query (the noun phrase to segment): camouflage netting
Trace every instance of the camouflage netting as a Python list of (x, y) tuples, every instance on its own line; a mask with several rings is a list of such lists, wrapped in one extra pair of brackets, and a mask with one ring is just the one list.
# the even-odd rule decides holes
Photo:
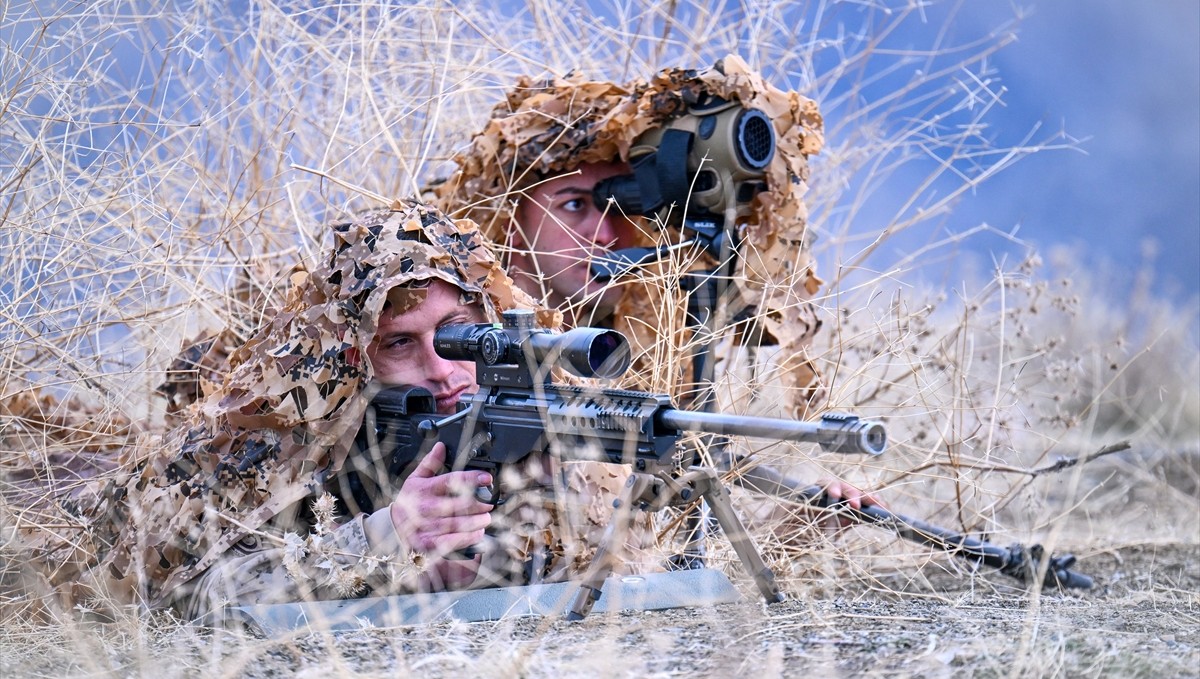
[[(514, 223), (514, 209), (524, 190), (541, 178), (568, 171), (583, 163), (629, 160), (630, 149), (641, 134), (681, 114), (704, 95), (713, 95), (761, 110), (774, 122), (778, 148), (766, 170), (767, 189), (756, 196), (744, 228), (743, 266), (738, 276), (743, 300), (759, 309), (762, 326), (779, 342), (784, 360), (783, 380), (799, 417), (816, 397), (820, 379), (806, 353), (819, 326), (811, 301), (822, 283), (816, 275), (806, 232), (806, 210), (803, 200), (809, 173), (808, 157), (819, 152), (823, 144), (823, 123), (815, 102), (793, 91), (783, 91), (766, 82), (738, 56), (729, 56), (707, 70), (665, 69), (649, 81), (637, 80), (624, 85), (587, 79), (578, 74), (542, 81), (522, 76), (466, 150), (454, 158), (459, 170), (435, 189), (438, 205), (449, 214), (466, 216), (480, 224), (485, 234), (502, 244), (519, 229)], [(646, 352), (659, 338), (679, 333), (674, 329), (647, 326), (665, 304), (678, 303), (679, 293), (663, 282), (673, 280), (669, 274), (641, 277), (648, 285), (627, 285), (616, 316), (616, 327), (631, 335), (636, 347)], [(663, 235), (645, 233), (650, 242)], [(636, 385), (661, 389), (662, 385)]]
[[(163, 602), (177, 588), (214, 564), (230, 547), (288, 507), (322, 492), (323, 483), (342, 468), (367, 401), (357, 397), (373, 378), (372, 366), (364, 358), (386, 302), (402, 313), (425, 298), (420, 282), (438, 278), (457, 287), (466, 298), (481, 302), (490, 321), (508, 308), (536, 308), (533, 299), (512, 285), (475, 225), (467, 220), (453, 221), (422, 204), (398, 201), (389, 208), (371, 211), (356, 221), (334, 225), (332, 255), (312, 272), (293, 272), (287, 302), (251, 340), (229, 355), (222, 382), (187, 410), (187, 421), (164, 438), (123, 436), (105, 451), (124, 465), (125, 472), (91, 484), (76, 484), (50, 507), (5, 499), (15, 527), (23, 534), (27, 557), (68, 600), (80, 601), (105, 593), (125, 601)], [(5, 449), (38, 450), (42, 459), (57, 460), (44, 447), (5, 442)], [(93, 474), (92, 467), (111, 469), (112, 459), (101, 464), (87, 456), (78, 477)], [(560, 322), (557, 312), (538, 310), (538, 323), (550, 327)], [(30, 398), (20, 396), (3, 407), (29, 413)], [(77, 452), (80, 446), (61, 440), (63, 452)], [(52, 405), (38, 401), (43, 412)], [(24, 419), (35, 430), (36, 420)]]

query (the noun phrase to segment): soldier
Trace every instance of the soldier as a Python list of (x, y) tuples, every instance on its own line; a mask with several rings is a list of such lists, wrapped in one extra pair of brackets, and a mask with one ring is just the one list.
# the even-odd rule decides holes
[[(822, 120), (814, 102), (797, 93), (775, 88), (734, 55), (705, 70), (665, 69), (649, 81), (637, 80), (624, 85), (589, 80), (578, 74), (542, 81), (521, 77), (467, 149), (455, 157), (457, 171), (434, 189), (440, 207), (449, 214), (469, 215), (508, 253), (508, 269), (519, 286), (551, 307), (562, 310), (569, 324), (609, 324), (630, 336), (642, 359), (632, 374), (632, 388), (671, 393), (686, 404), (700, 381), (689, 362), (678, 360), (693, 336), (679, 282), (681, 273), (715, 264), (711, 256), (647, 266), (622, 279), (598, 280), (592, 265), (623, 248), (678, 242), (689, 234), (663, 233), (662, 224), (626, 212), (594, 191), (601, 182), (630, 173), (632, 156), (646, 151), (642, 137), (649, 131), (675, 124), (692, 110), (725, 100), (762, 112), (774, 128), (774, 153), (762, 164), (762, 189), (736, 206), (736, 229), (743, 239), (733, 295), (728, 295), (730, 311), (751, 310), (741, 322), (716, 329), (716, 337), (733, 337), (713, 374), (756, 373), (749, 381), (772, 383), (772, 394), (782, 393), (786, 414), (802, 419), (825, 393), (808, 350), (820, 324), (811, 301), (820, 285), (811, 256), (803, 195), (808, 177), (808, 159), (823, 145)], [(826, 478), (827, 493), (856, 507), (878, 501), (849, 484)], [(764, 338), (740, 350), (732, 345), (749, 336)], [(775, 361), (768, 378), (761, 378), (769, 356)], [(753, 400), (756, 389), (750, 387), (740, 405)], [(678, 204), (666, 207), (677, 215), (688, 209)], [(671, 161), (660, 148), (657, 164)]]
[(509, 236), (509, 270), (520, 287), (553, 308), (562, 310), (572, 325), (595, 325), (609, 322), (624, 291), (621, 286), (597, 279), (589, 269), (589, 263), (611, 251), (633, 246), (639, 242), (638, 231), (641, 225), (615, 207), (598, 206), (593, 199), (593, 188), (600, 182), (611, 177), (629, 174), (628, 163), (599, 161), (582, 164), (570, 171), (547, 177), (525, 191), (513, 212), (513, 228)]
[[(435, 397), (439, 412), (454, 413), (457, 403), (476, 388), (473, 362), (446, 361), (433, 352), (433, 334), (444, 324), (496, 321), (504, 309), (537, 307), (504, 272), (471, 221), (452, 221), (422, 203), (400, 202), (332, 228), (334, 244), (327, 258), (314, 271), (293, 273), (287, 301), (249, 342), (232, 353), (222, 385), (193, 406), (187, 421), (147, 450), (125, 452), (135, 460), (124, 474), (89, 486), (58, 506), (79, 535), (18, 524), (33, 561), (69, 603), (102, 600), (173, 607), (187, 619), (218, 620), (222, 606), (465, 587), (509, 580), (516, 568), (502, 558), (490, 571), (480, 561), (447, 558), (449, 554), (480, 542), (495, 514), (471, 492), (493, 481), (486, 472), (442, 472), (446, 449), (439, 443), (403, 480), (373, 484), (377, 492), (365, 508), (347, 500), (347, 477), (356, 470), (354, 444), (373, 383), (425, 386)], [(505, 509), (541, 546), (556, 545), (556, 556), (573, 557), (561, 536), (546, 537), (554, 517), (528, 512), (534, 502)], [(503, 557), (525, 558), (520, 537), (507, 540)], [(554, 327), (562, 317), (538, 308), (536, 315), (542, 327)], [(587, 495), (595, 488), (573, 486)]]
[[(606, 321), (632, 338), (640, 349), (650, 352), (660, 339), (676, 337), (688, 322), (686, 315), (669, 313), (680, 301), (679, 273), (712, 265), (711, 258), (674, 259), (660, 267), (644, 267), (608, 287), (593, 278), (589, 266), (610, 252), (627, 246), (672, 243), (689, 237), (643, 216), (623, 213), (620, 204), (593, 201), (593, 188), (603, 179), (629, 172), (631, 156), (644, 152), (642, 136), (688, 118), (692, 110), (724, 100), (760, 111), (773, 130), (774, 150), (761, 166), (761, 190), (738, 200), (735, 229), (742, 241), (729, 308), (756, 308), (746, 334), (764, 335), (786, 359), (779, 376), (791, 399), (793, 416), (802, 417), (821, 394), (820, 380), (806, 351), (820, 325), (811, 301), (820, 285), (810, 253), (803, 193), (807, 190), (808, 158), (823, 145), (822, 120), (814, 102), (795, 92), (774, 88), (734, 55), (705, 70), (665, 69), (653, 78), (623, 84), (589, 80), (578, 74), (542, 81), (522, 76), (468, 148), (454, 158), (458, 170), (434, 189), (438, 206), (448, 214), (470, 217), (508, 253), (508, 265), (521, 288), (563, 310), (568, 322), (580, 325)], [(674, 374), (661, 384), (641, 385), (656, 391), (675, 388), (684, 376)], [(672, 225), (687, 205), (666, 205), (673, 213)], [(660, 158), (658, 163), (684, 161)]]

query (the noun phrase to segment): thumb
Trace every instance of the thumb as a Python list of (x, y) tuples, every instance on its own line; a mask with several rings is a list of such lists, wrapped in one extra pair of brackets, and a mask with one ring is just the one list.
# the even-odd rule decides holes
[(410, 475), (410, 477), (421, 478), (431, 478), (439, 475), (445, 464), (446, 450), (445, 444), (439, 441), (432, 448), (421, 460), (417, 467)]

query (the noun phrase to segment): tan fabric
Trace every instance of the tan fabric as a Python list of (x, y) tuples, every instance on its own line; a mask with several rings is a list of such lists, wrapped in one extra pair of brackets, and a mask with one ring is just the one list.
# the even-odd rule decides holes
[[(760, 309), (764, 328), (791, 358), (780, 376), (792, 401), (792, 415), (802, 417), (819, 394), (820, 378), (806, 352), (820, 326), (811, 301), (821, 286), (810, 252), (804, 196), (809, 171), (808, 158), (823, 147), (823, 122), (815, 103), (794, 91), (783, 91), (768, 83), (738, 56), (728, 56), (712, 68), (696, 71), (679, 68), (665, 69), (652, 78), (623, 84), (589, 80), (579, 73), (542, 81), (522, 76), (466, 150), (454, 158), (459, 170), (434, 189), (438, 205), (449, 214), (465, 215), (477, 222), (488, 236), (502, 244), (521, 229), (514, 221), (514, 206), (525, 188), (539, 178), (564, 172), (584, 163), (629, 159), (629, 151), (640, 134), (671, 119), (706, 93), (762, 110), (774, 122), (778, 148), (766, 171), (767, 190), (757, 195), (744, 225), (746, 245), (738, 289), (745, 303)], [(674, 267), (697, 268), (706, 262), (676, 262), (643, 271), (638, 284), (624, 286), (614, 325), (632, 338), (642, 371), (631, 371), (631, 386), (654, 391), (671, 390), (686, 379), (686, 366), (669, 359), (689, 343)], [(647, 233), (647, 244), (661, 237)]]
[[(370, 516), (360, 514), (328, 534), (302, 541), (296, 533), (280, 536), (248, 535), (234, 545), (211, 567), (173, 593), (169, 600), (186, 619), (219, 624), (226, 606), (282, 603), (299, 601), (344, 598), (368, 592), (378, 595), (417, 591), (423, 564), (421, 557), (409, 553), (400, 543), (391, 524), (388, 507)], [(377, 524), (373, 541), (369, 536), (368, 523)], [(379, 534), (385, 527), (391, 534)], [(292, 521), (293, 529), (301, 524)]]
[[(510, 501), (493, 511), (493, 522), (505, 527), (497, 536), (497, 553), (486, 564), (493, 572), (487, 576), (500, 582), (561, 581), (584, 572), (591, 566), (602, 537), (614, 516), (613, 501), (620, 493), (631, 471), (630, 466), (593, 462), (567, 462), (556, 468), (554, 486), (549, 488), (529, 488), (513, 492)], [(628, 541), (617, 548), (620, 562), (617, 573), (643, 573), (662, 569), (668, 554), (660, 549), (652, 527), (651, 514), (634, 514)], [(506, 570), (515, 567), (528, 568), (534, 555), (542, 558), (539, 574)], [(507, 470), (512, 475), (505, 481), (510, 488), (519, 489), (522, 485), (515, 470)]]

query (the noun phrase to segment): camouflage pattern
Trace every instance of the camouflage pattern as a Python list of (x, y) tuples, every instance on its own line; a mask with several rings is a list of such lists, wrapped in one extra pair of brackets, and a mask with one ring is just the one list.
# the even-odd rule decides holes
[(252, 262), (239, 268), (236, 272), (234, 281), (223, 300), (232, 312), (220, 332), (205, 332), (187, 342), (168, 368), (164, 381), (156, 388), (156, 393), (166, 399), (166, 422), (169, 427), (179, 425), (186, 419), (188, 408), (194, 403), (220, 389), (233, 352), (248, 341), (253, 334), (265, 321), (264, 312), (283, 306), (286, 300), (285, 278), (278, 272)]
[[(419, 570), (419, 559), (398, 551), (394, 530), (371, 530), (369, 517), (335, 517), (339, 509), (323, 499), (325, 486), (343, 469), (367, 402), (362, 395), (374, 377), (366, 352), (386, 302), (402, 313), (424, 299), (423, 282), (437, 278), (457, 287), (465, 299), (479, 303), (490, 321), (508, 308), (537, 308), (530, 297), (513, 286), (472, 221), (450, 219), (426, 205), (400, 200), (388, 208), (370, 211), (355, 221), (332, 225), (333, 246), (327, 258), (312, 271), (293, 272), (286, 302), (254, 336), (207, 375), (220, 377), (221, 385), (186, 409), (186, 422), (163, 437), (144, 438), (120, 451), (124, 472), (81, 485), (70, 497), (54, 496), (60, 525), (48, 530), (48, 520), (18, 522), (26, 557), (69, 603), (106, 598), (155, 606), (174, 604), (185, 612), (203, 613), (235, 594), (257, 600), (257, 593), (273, 588), (272, 597), (286, 599), (324, 590), (343, 596), (360, 592), (366, 585), (401, 579), (396, 569)], [(545, 328), (558, 325), (560, 315), (538, 308), (537, 319)]]
[[(815, 102), (793, 91), (779, 90), (750, 69), (740, 57), (730, 55), (708, 70), (665, 69), (649, 80), (636, 80), (626, 84), (589, 80), (577, 73), (542, 81), (522, 76), (466, 150), (454, 158), (459, 170), (434, 189), (437, 205), (447, 213), (470, 217), (495, 241), (505, 245), (519, 229), (514, 222), (514, 207), (525, 189), (540, 179), (589, 163), (629, 159), (629, 151), (640, 134), (678, 115), (707, 93), (760, 109), (774, 122), (777, 150), (767, 169), (767, 189), (755, 197), (752, 214), (744, 225), (747, 244), (738, 289), (747, 305), (758, 307), (765, 331), (778, 342), (786, 358), (779, 374), (792, 400), (792, 413), (800, 418), (819, 394), (820, 379), (806, 352), (820, 324), (811, 301), (821, 286), (810, 251), (804, 195), (809, 174), (808, 158), (823, 147), (823, 122)], [(688, 341), (678, 329), (663, 327), (661, 309), (682, 304), (669, 271), (649, 270), (638, 279), (643, 285), (625, 285), (614, 323), (646, 357), (640, 364), (653, 372), (679, 363), (667, 358)], [(642, 380), (630, 386), (659, 391), (678, 385), (682, 372), (661, 375), (633, 374)]]

